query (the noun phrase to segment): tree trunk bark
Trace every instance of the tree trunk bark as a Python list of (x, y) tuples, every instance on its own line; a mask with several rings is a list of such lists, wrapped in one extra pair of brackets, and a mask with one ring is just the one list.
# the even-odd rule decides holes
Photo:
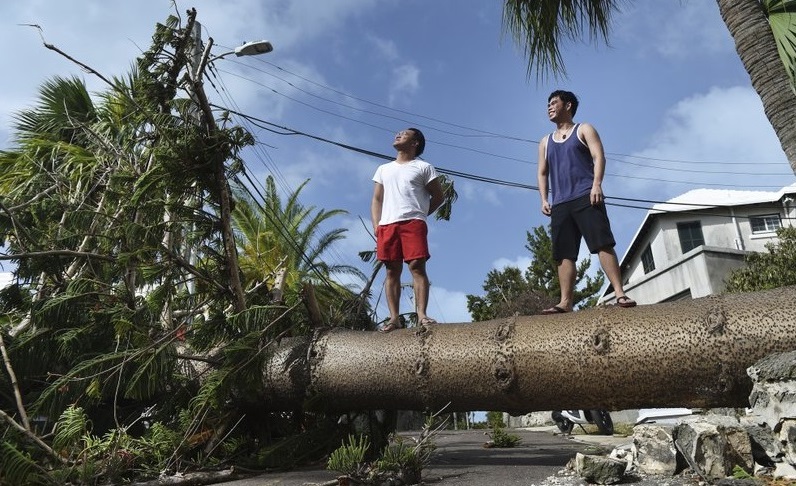
[(765, 113), (775, 132), (794, 172), (796, 175), (796, 94), (777, 51), (777, 46), (765, 13), (759, 0), (717, 0), (721, 15), (735, 42), (737, 52), (746, 70), (750, 76), (752, 85), (762, 100)]
[(382, 333), (336, 329), (316, 332), (315, 336), (285, 340), (271, 348), (263, 370), (265, 395), (258, 403), (270, 410), (289, 410), (305, 407), (335, 411), (366, 409), (438, 410), (448, 405), (447, 411), (492, 410), (518, 414), (537, 410), (602, 408), (612, 410), (674, 406), (701, 407), (747, 407), (752, 383), (745, 369), (770, 353), (796, 350), (796, 286), (756, 293), (732, 294), (631, 308), (601, 307), (561, 315), (516, 317), (477, 323), (445, 324)]

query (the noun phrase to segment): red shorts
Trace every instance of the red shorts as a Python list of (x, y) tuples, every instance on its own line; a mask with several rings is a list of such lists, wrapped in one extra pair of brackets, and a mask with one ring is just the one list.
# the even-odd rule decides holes
[(381, 261), (403, 260), (407, 262), (423, 258), (426, 259), (430, 258), (427, 239), (428, 229), (425, 221), (417, 219), (411, 219), (377, 227), (377, 258)]

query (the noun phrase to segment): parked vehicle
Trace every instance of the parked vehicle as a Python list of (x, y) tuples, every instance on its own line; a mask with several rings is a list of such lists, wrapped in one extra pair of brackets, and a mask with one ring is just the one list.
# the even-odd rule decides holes
[(584, 424), (595, 424), (602, 435), (613, 435), (614, 431), (613, 421), (608, 411), (600, 409), (594, 409), (592, 410), (556, 410), (552, 412), (552, 418), (561, 432), (568, 435), (571, 434), (575, 424), (580, 425), (582, 429)]
[(693, 410), (688, 408), (681, 408), (662, 408), (640, 409), (635, 425), (647, 423), (666, 424), (674, 424), (684, 417), (689, 416), (693, 414)]

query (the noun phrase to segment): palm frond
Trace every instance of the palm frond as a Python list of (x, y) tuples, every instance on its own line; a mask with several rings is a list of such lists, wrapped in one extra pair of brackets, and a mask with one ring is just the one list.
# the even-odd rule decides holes
[(770, 26), (777, 45), (777, 49), (781, 60), (791, 81), (791, 86), (796, 92), (796, 0), (763, 0), (761, 4), (768, 17)]
[(285, 309), (283, 306), (251, 306), (251, 307), (229, 318), (228, 321), (238, 336), (252, 332), (260, 332), (264, 331), (278, 318), (284, 313)]
[(588, 31), (590, 38), (594, 41), (602, 39), (607, 42), (612, 13), (618, 11), (619, 0), (506, 0), (503, 13), (503, 22), (504, 30), (510, 33), (528, 59), (528, 76), (535, 72), (538, 79), (545, 79), (549, 73), (556, 77), (567, 75), (560, 47), (563, 40), (579, 40), (584, 31)]
[(458, 194), (455, 189), (454, 180), (444, 175), (440, 175), (440, 180), (443, 191), (443, 202), (435, 213), (435, 218), (438, 220), (442, 220), (449, 221), (452, 214), (453, 205), (458, 198)]
[(88, 432), (89, 426), (88, 418), (83, 408), (80, 407), (70, 406), (63, 411), (56, 424), (53, 440), (53, 446), (55, 450), (64, 451), (73, 451), (82, 447), (78, 444), (83, 436)]
[(168, 342), (158, 347), (138, 355), (138, 359), (132, 361), (127, 365), (133, 369), (133, 373), (125, 379), (126, 383), (124, 397), (136, 400), (148, 400), (163, 390), (164, 384), (169, 382), (170, 377), (174, 374), (176, 365), (171, 346)]
[(0, 484), (15, 485), (42, 484), (53, 484), (47, 478), (38, 464), (36, 460), (27, 453), (20, 450), (10, 441), (5, 440), (0, 443)]

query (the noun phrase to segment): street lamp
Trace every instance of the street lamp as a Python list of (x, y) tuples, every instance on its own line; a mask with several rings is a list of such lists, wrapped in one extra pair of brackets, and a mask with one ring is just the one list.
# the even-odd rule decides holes
[(273, 45), (267, 40), (248, 42), (236, 48), (235, 49), (210, 58), (208, 62), (220, 59), (230, 54), (234, 54), (238, 57), (245, 56), (249, 56), (269, 53), (269, 52), (273, 51)]
[(210, 50), (214, 42), (212, 37), (210, 37), (195, 72), (195, 79), (200, 82), (205, 66), (209, 63), (227, 56), (234, 53), (237, 57), (265, 54), (273, 51), (273, 45), (267, 40), (248, 42), (230, 51), (211, 57), (210, 56)]

